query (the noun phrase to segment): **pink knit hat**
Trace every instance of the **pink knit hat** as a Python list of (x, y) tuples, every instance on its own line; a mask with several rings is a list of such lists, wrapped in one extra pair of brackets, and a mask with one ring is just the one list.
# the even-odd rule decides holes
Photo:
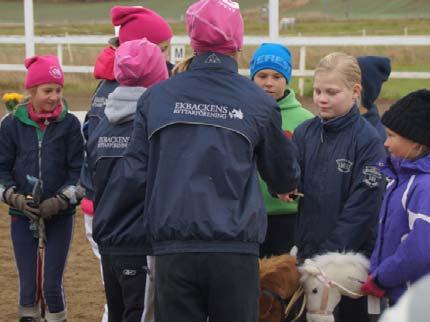
[(28, 71), (25, 78), (25, 88), (28, 89), (35, 86), (43, 84), (52, 83), (58, 84), (62, 86), (64, 85), (64, 75), (58, 60), (57, 56), (51, 55), (44, 55), (42, 56), (34, 56), (30, 58), (25, 59), (24, 64)]
[(114, 72), (115, 78), (121, 85), (132, 86), (142, 86), (147, 88), (158, 82), (168, 78), (168, 72), (164, 55), (159, 47), (145, 39), (143, 39), (128, 41), (122, 44), (116, 51), (115, 55)]
[(186, 13), (187, 32), (191, 39), (191, 45), (197, 54), (211, 51), (225, 54), (239, 51), (243, 45), (244, 25), (238, 3), (228, 0), (200, 0), (189, 7)]
[(172, 31), (167, 21), (155, 12), (147, 8), (139, 7), (115, 6), (111, 9), (111, 15), (113, 26), (120, 26), (119, 35), (119, 40), (120, 44), (131, 40), (146, 38), (150, 41), (156, 44), (160, 44), (161, 42), (170, 40), (173, 35)]

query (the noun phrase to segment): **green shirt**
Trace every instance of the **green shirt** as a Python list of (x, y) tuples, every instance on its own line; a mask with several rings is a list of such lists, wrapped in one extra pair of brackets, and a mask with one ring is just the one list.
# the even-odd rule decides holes
[[(282, 124), (282, 128), (287, 137), (291, 139), (294, 129), (303, 122), (314, 117), (313, 113), (302, 107), (301, 103), (296, 99), (294, 91), (291, 89), (287, 89), (284, 97), (277, 101), (281, 111)], [(266, 209), (266, 210), (269, 215), (297, 213), (298, 201), (295, 201), (291, 203), (285, 202), (271, 196), (268, 190), (266, 183), (260, 178), (260, 184)]]

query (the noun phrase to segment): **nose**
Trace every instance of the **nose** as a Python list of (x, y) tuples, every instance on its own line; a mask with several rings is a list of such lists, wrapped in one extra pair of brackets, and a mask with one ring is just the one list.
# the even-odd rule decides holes
[(268, 88), (274, 87), (273, 86), (273, 82), (271, 78), (267, 78), (265, 81), (264, 86)]

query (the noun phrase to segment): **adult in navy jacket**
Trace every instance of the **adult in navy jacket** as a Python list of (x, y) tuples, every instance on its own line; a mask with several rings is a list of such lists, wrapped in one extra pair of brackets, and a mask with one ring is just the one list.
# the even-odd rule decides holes
[[(298, 183), (299, 171), (292, 143), (283, 135), (279, 110), (275, 101), (249, 80), (239, 75), (235, 58), (243, 43), (243, 23), (237, 2), (212, 0), (197, 2), (187, 10), (188, 29), (196, 55), (187, 70), (147, 90), (139, 101), (132, 137), (121, 163), (110, 179), (104, 192), (111, 197), (97, 206), (102, 211), (118, 211), (123, 212), (136, 210), (139, 200), (144, 199), (143, 228), (151, 242), (156, 259), (155, 290), (155, 321), (203, 322), (209, 319), (215, 321), (258, 322), (258, 264), (259, 244), (264, 240), (267, 220), (259, 186), (257, 171), (268, 183), (274, 194), (287, 194), (295, 189)], [(212, 22), (205, 25), (202, 20)]]

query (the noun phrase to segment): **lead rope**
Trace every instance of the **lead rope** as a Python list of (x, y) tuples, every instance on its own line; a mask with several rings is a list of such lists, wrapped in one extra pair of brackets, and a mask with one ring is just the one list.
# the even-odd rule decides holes
[(302, 305), (299, 312), (296, 316), (291, 322), (295, 322), (296, 321), (303, 315), (307, 301), (306, 296), (304, 296), (304, 291), (303, 286), (300, 286), (294, 293), (289, 302), (286, 308), (284, 313), (285, 319), (287, 318), (294, 305), (300, 298), (303, 294), (303, 300)]

